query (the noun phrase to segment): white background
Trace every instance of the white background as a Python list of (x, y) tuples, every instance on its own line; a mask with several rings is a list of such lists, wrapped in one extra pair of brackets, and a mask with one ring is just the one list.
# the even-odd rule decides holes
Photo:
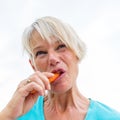
[(120, 111), (120, 87), (119, 83), (120, 79), (120, 0), (0, 0), (0, 110), (5, 106), (12, 96), (17, 86), (20, 81), (26, 78), (32, 73), (33, 73), (32, 69), (29, 64), (27, 55), (23, 55), (21, 44), (21, 39), (22, 33), (25, 27), (29, 25), (35, 20), (40, 17), (47, 16), (52, 16), (57, 17), (68, 23), (76, 30), (79, 35), (87, 45), (87, 54), (85, 58), (80, 65), (80, 71), (78, 79), (78, 86), (80, 90), (86, 97), (98, 100)]

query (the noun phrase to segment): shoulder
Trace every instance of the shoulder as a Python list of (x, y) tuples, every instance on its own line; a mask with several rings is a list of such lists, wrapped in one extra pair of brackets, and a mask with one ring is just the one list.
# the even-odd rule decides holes
[(29, 119), (36, 120), (44, 120), (44, 112), (43, 107), (44, 97), (42, 96), (40, 96), (34, 105), (27, 113), (22, 116), (16, 119), (19, 120), (25, 120)]
[(95, 119), (96, 120), (119, 120), (120, 118), (120, 112), (119, 112), (114, 109), (110, 107), (105, 104), (98, 101), (95, 101), (90, 99), (90, 103), (88, 111), (86, 116), (86, 120), (90, 119), (88, 120), (92, 119), (93, 120)]

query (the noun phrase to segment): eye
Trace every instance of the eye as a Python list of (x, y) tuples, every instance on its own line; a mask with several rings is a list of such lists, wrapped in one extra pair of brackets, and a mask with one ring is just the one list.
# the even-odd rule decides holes
[(36, 56), (41, 56), (41, 57), (46, 54), (48, 53), (45, 51), (39, 51), (37, 52), (36, 52), (35, 56), (38, 57)]
[(65, 47), (66, 49), (66, 45), (65, 44), (62, 44), (58, 45), (58, 46), (56, 50), (64, 50)]

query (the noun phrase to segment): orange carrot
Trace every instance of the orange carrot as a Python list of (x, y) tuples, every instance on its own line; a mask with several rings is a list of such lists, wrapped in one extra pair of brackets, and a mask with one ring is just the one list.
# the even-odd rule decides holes
[[(60, 74), (59, 73), (55, 73), (54, 76), (49, 78), (49, 82), (51, 83), (57, 79), (58, 78)], [(37, 91), (33, 90), (29, 93), (33, 94)]]
[(30, 93), (32, 94), (36, 93), (36, 90), (33, 89)]
[(49, 81), (50, 83), (57, 79), (59, 77), (59, 73), (55, 73), (54, 76), (49, 78)]

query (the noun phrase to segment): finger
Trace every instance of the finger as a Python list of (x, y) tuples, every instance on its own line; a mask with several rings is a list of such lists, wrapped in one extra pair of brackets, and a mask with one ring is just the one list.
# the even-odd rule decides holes
[(31, 94), (33, 90), (41, 96), (44, 96), (45, 92), (45, 89), (40, 85), (34, 82), (31, 82), (29, 83), (23, 87), (24, 92), (25, 90), (26, 95)]
[(36, 75), (36, 74), (31, 76), (27, 79), (30, 80), (32, 81), (30, 82), (35, 82), (36, 83), (44, 89), (45, 89), (45, 86), (42, 79), (40, 79), (38, 75)]
[[(19, 84), (17, 89), (20, 93), (22, 95), (25, 97), (26, 96), (31, 92), (32, 93), (31, 91), (35, 90), (33, 91), (35, 91), (34, 94), (35, 92), (38, 93), (40, 95), (44, 95), (45, 87), (42, 81), (38, 79), (40, 78), (37, 76), (32, 77), (34, 78), (30, 77), (29, 78), (24, 80), (19, 83), (21, 84)], [(30, 89), (29, 87), (30, 85)]]
[(49, 72), (43, 72), (43, 73), (46, 77), (45, 81), (44, 82), (44, 83), (46, 87), (46, 89), (50, 90), (51, 88), (50, 82), (49, 79), (50, 78), (54, 76), (54, 74)]
[(48, 78), (53, 76), (54, 74), (53, 73), (45, 72), (42, 73), (38, 72), (38, 75), (40, 79), (42, 79), (43, 82), (45, 86), (45, 89), (50, 90), (51, 88), (50, 83)]

